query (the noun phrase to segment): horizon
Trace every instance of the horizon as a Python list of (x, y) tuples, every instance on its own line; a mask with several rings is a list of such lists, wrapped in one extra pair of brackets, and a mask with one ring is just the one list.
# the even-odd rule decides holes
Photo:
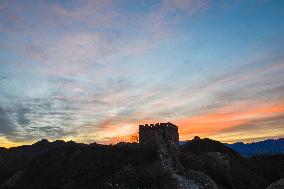
[[(101, 145), (117, 145), (117, 144), (122, 142), (131, 143), (138, 143), (140, 142), (123, 141), (121, 141), (114, 143), (107, 144), (94, 142), (90, 143), (83, 143), (72, 140), (67, 140), (69, 141), (63, 140), (49, 140), (45, 138), (39, 140), (29, 144), (24, 144), (17, 146), (10, 146), (6, 147), (0, 146), (0, 148), (7, 148), (5, 149), (15, 148), (23, 146), (30, 146), (35, 144), (44, 140), (46, 140), (50, 143), (58, 141), (62, 141), (66, 143), (67, 142), (74, 142), (78, 144), (90, 145), (94, 143)], [(224, 144), (238, 144), (236, 143), (251, 144), (261, 142), (263, 142), (271, 140), (275, 141), (283, 139), (282, 140), (284, 139), (284, 138), (268, 138), (268, 139), (256, 141), (249, 142), (245, 142), (239, 141), (232, 143), (221, 143)], [(194, 136), (193, 138), (185, 140), (179, 141), (180, 142), (185, 142), (189, 141), (194, 140)], [(202, 138), (200, 139), (204, 139), (206, 138)], [(210, 139), (209, 137), (208, 139)], [(180, 143), (179, 145), (181, 145)]]
[(111, 144), (121, 141), (129, 141), (130, 136), (136, 134), (140, 124), (155, 122), (171, 122), (179, 126), (180, 141), (198, 136), (220, 141), (225, 143), (261, 141), (267, 139), (284, 138), (284, 21), (284, 1), (257, 0), (253, 1), (168, 0), (148, 1), (93, 1), (89, 0), (73, 1), (7, 1), (0, 1), (0, 146), (8, 147), (31, 144), (43, 138), (50, 140), (76, 141), (80, 143), (93, 143)]

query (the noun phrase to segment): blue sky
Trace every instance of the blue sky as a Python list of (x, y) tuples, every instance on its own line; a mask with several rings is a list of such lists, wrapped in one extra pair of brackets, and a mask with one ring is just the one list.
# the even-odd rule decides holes
[(0, 1), (0, 146), (10, 146), (31, 143), (42, 138), (72, 140), (86, 143), (95, 141), (103, 143), (111, 143), (123, 140), (128, 140), (129, 136), (136, 132), (139, 123), (170, 121), (178, 124), (182, 141), (197, 135), (213, 138), (224, 142), (253, 141), (284, 136), (284, 57), (283, 53), (284, 45), (284, 2), (263, 0), (255, 1), (201, 1), (188, 0), (172, 1), (168, 0), (154, 1), (67, 1)]

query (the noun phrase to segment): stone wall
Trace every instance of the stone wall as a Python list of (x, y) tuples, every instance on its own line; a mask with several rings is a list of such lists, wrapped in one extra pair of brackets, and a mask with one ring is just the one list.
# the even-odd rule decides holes
[(147, 143), (155, 144), (159, 143), (164, 142), (170, 145), (177, 146), (179, 142), (179, 140), (178, 127), (175, 125), (169, 122), (167, 123), (161, 123), (151, 124), (139, 125), (139, 142), (142, 144), (149, 144)]

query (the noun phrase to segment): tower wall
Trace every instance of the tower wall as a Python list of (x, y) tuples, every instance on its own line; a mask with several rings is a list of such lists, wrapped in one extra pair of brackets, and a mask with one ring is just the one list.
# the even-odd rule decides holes
[(167, 142), (166, 143), (174, 146), (178, 146), (179, 142), (179, 140), (178, 127), (175, 125), (169, 122), (167, 123), (162, 123), (150, 124), (140, 125), (139, 128), (139, 143), (142, 144), (146, 144), (150, 143), (151, 144), (155, 144), (163, 142)]

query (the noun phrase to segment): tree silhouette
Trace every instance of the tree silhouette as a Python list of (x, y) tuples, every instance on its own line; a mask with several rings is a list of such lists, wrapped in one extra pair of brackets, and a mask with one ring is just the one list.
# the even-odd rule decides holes
[(138, 143), (139, 141), (139, 137), (138, 130), (136, 133), (130, 136), (130, 140), (128, 140), (132, 143)]

